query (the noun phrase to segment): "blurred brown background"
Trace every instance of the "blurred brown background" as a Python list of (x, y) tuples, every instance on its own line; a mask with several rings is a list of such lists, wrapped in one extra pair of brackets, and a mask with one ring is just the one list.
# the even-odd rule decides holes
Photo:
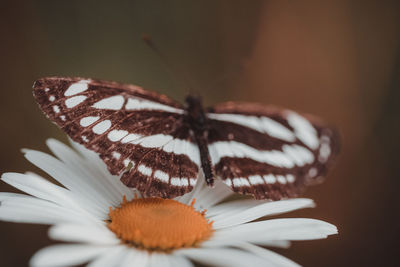
[[(342, 152), (337, 165), (324, 184), (309, 189), (304, 196), (315, 199), (318, 205), (316, 209), (300, 211), (288, 215), (323, 219), (338, 225), (340, 234), (321, 241), (296, 242), (289, 250), (278, 251), (305, 266), (398, 266), (399, 238), (399, 189), (400, 109), (399, 76), (400, 6), (398, 1), (295, 1), (291, 0), (259, 1), (48, 1), (2, 1), (0, 9), (0, 109), (1, 135), (0, 172), (35, 170), (22, 156), (20, 149), (25, 147), (48, 151), (43, 142), (50, 136), (66, 141), (65, 135), (41, 114), (31, 94), (31, 87), (35, 79), (50, 75), (91, 77), (137, 84), (182, 100), (189, 89), (172, 79), (159, 59), (140, 39), (141, 33), (148, 33), (172, 62), (190, 76), (196, 92), (201, 93), (207, 105), (228, 100), (255, 101), (274, 104), (318, 115), (340, 128), (343, 138)], [(31, 255), (40, 248), (51, 243), (46, 236), (47, 227), (6, 223), (0, 222), (0, 266), (26, 266)], [(1, 182), (0, 191), (13, 191), (10, 187)]]

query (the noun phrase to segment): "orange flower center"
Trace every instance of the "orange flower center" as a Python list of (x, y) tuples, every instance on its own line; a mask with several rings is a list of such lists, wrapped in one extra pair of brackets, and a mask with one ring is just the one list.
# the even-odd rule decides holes
[(109, 216), (110, 218), (109, 229), (115, 233), (118, 237), (126, 243), (134, 245), (136, 247), (151, 250), (159, 250), (168, 251), (179, 248), (186, 247), (192, 247), (209, 238), (213, 232), (212, 223), (204, 217), (205, 211), (201, 212), (197, 211), (193, 208), (194, 200), (190, 206), (186, 205), (174, 200), (157, 198), (135, 199), (129, 202), (124, 198), (123, 202), (119, 208), (114, 209), (110, 208)]

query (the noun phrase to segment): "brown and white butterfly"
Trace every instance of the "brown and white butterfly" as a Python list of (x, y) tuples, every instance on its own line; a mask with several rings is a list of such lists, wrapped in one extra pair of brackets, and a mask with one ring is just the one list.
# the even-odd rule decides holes
[(207, 109), (203, 108), (199, 99), (191, 96), (187, 97), (185, 106), (163, 95), (145, 90), (137, 86), (80, 78), (49, 77), (37, 80), (34, 85), (34, 95), (44, 113), (62, 129), (75, 141), (98, 153), (112, 175), (122, 175), (121, 180), (126, 186), (136, 188), (147, 196), (170, 198), (182, 195), (192, 190), (202, 172), (208, 185), (213, 185), (214, 177), (218, 177), (235, 192), (254, 195), (258, 199), (278, 199), (296, 196), (305, 186), (320, 181), (338, 150), (338, 144), (336, 132), (325, 126), (316, 119), (288, 110), (269, 107), (256, 104), (227, 102)]

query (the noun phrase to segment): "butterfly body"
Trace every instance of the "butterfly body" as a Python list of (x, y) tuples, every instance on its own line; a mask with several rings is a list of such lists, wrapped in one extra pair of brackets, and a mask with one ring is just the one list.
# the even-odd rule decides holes
[(239, 103), (231, 102), (223, 103), (207, 109), (203, 108), (199, 98), (191, 96), (187, 97), (185, 106), (163, 95), (145, 90), (137, 86), (80, 78), (50, 77), (37, 80), (34, 85), (34, 95), (42, 111), (75, 141), (98, 153), (107, 166), (111, 174), (120, 176), (122, 181), (126, 186), (136, 188), (145, 195), (169, 198), (179, 196), (191, 191), (202, 173), (208, 185), (213, 185), (215, 179), (220, 179), (235, 192), (252, 195), (259, 199), (278, 199), (297, 196), (307, 185), (317, 183), (323, 177), (338, 151), (338, 140), (336, 132), (316, 118), (288, 110), (251, 103)]
[(185, 117), (194, 137), (199, 148), (200, 157), (201, 165), (204, 175), (206, 182), (209, 186), (212, 186), (214, 182), (214, 175), (213, 171), (209, 152), (208, 147), (208, 139), (209, 127), (207, 123), (207, 118), (202, 105), (200, 97), (196, 97), (189, 95), (185, 101), (187, 105)]

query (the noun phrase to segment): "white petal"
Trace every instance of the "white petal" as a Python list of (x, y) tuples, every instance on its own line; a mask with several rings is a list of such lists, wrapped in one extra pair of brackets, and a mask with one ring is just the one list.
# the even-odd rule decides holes
[(29, 198), (29, 199), (33, 197), (23, 194), (7, 192), (0, 192), (0, 202), (4, 200), (4, 199), (19, 198)]
[(0, 208), (0, 220), (7, 221), (25, 223), (31, 223), (50, 224), (70, 222), (79, 223), (87, 223), (91, 219), (78, 212), (62, 207), (48, 201), (17, 194), (14, 196), (8, 195), (7, 198), (4, 194), (0, 194), (1, 203)]
[[(211, 239), (201, 244), (202, 247), (207, 247), (211, 248), (216, 247), (235, 247), (244, 250), (246, 250), (264, 259), (274, 266), (279, 266), (298, 267), (299, 265), (288, 259), (282, 256), (271, 251), (249, 243), (241, 241), (239, 241), (234, 238), (226, 238), (218, 241), (211, 240)], [(286, 248), (291, 244), (287, 241), (273, 241), (271, 242), (263, 242), (263, 245), (284, 248)]]
[(126, 255), (124, 259), (119, 267), (131, 267), (133, 266), (138, 267), (144, 267), (148, 266), (149, 262), (150, 256), (146, 251), (137, 250), (132, 248), (127, 247), (126, 250)]
[(166, 254), (162, 253), (152, 253), (150, 256), (150, 260), (148, 266), (151, 267), (161, 267), (159, 266), (168, 267), (175, 267), (173, 266), (172, 266), (168, 256)]
[(261, 258), (250, 253), (235, 249), (223, 248), (216, 248), (212, 249), (183, 249), (178, 251), (177, 254), (183, 255), (188, 257), (197, 262), (208, 265), (213, 266), (240, 267), (259, 267), (257, 266), (264, 267), (272, 266), (268, 262)]
[(185, 257), (178, 255), (170, 254), (169, 257), (170, 262), (172, 267), (194, 267), (194, 264), (189, 260)]
[(184, 195), (178, 199), (178, 201), (184, 204), (190, 204), (193, 198), (197, 198), (196, 197), (201, 191), (205, 186), (205, 180), (203, 175), (201, 171), (200, 171), (198, 176), (197, 178), (197, 182), (192, 191)]
[(241, 199), (239, 200), (233, 201), (229, 201), (209, 208), (206, 213), (206, 218), (214, 221), (219, 219), (228, 217), (247, 210), (254, 207), (264, 203), (266, 202), (264, 200), (248, 199)]
[(16, 173), (4, 173), (1, 178), (5, 182), (22, 191), (38, 198), (51, 201), (61, 205), (69, 204), (70, 205), (75, 203), (67, 196), (68, 192), (67, 190), (50, 182), (39, 176), (28, 175)]
[(214, 229), (219, 229), (241, 224), (244, 223), (255, 220), (261, 217), (278, 214), (295, 210), (302, 208), (310, 207), (314, 207), (314, 202), (309, 199), (303, 199), (297, 198), (299, 199), (280, 200), (282, 201), (267, 202), (256, 206), (249, 209), (226, 216), (222, 214), (218, 217), (213, 217), (214, 223), (213, 225)]
[(132, 199), (134, 195), (134, 191), (126, 186), (121, 182), (119, 177), (117, 176), (110, 175), (110, 173), (107, 169), (106, 165), (101, 159), (98, 154), (94, 152), (87, 149), (82, 145), (72, 141), (73, 140), (69, 139), (72, 146), (86, 159), (82, 162), (86, 167), (95, 177), (107, 180), (114, 186), (116, 187), (118, 191), (120, 196), (126, 195), (128, 200)]
[(247, 251), (264, 259), (269, 262), (272, 266), (281, 267), (300, 267), (300, 265), (294, 262), (289, 259), (278, 254), (272, 251), (262, 248), (258, 246), (243, 242), (241, 242), (234, 245), (236, 247)]
[(83, 182), (88, 182), (93, 187), (107, 199), (107, 201), (118, 201), (121, 199), (115, 199), (116, 196), (112, 194), (114, 188), (110, 185), (106, 179), (100, 179), (92, 175), (88, 170), (82, 163), (82, 159), (70, 148), (64, 144), (58, 141), (53, 139), (47, 140), (47, 144), (50, 149), (59, 159), (63, 161), (68, 168), (73, 170), (85, 178)]
[(229, 201), (209, 208), (207, 212), (207, 217), (212, 217), (218, 215), (226, 216), (229, 213), (235, 213), (243, 211), (255, 206), (265, 203), (265, 201), (263, 200), (249, 199), (241, 199), (239, 200)]
[(54, 245), (40, 250), (31, 258), (30, 262), (30, 266), (36, 267), (55, 267), (62, 266), (77, 265), (85, 263), (107, 251), (109, 247), (98, 246), (78, 245)]
[(74, 193), (74, 198), (76, 198), (76, 202), (80, 203), (84, 207), (89, 208), (89, 210), (102, 212), (106, 214), (110, 204), (107, 199), (102, 196), (90, 182), (88, 184), (86, 177), (77, 172), (74, 172), (74, 169), (68, 167), (63, 163), (51, 156), (41, 152), (35, 151), (26, 151), (25, 157), (31, 162), (43, 170)]
[[(235, 237), (231, 237), (219, 238), (220, 237), (214, 238), (213, 235), (210, 239), (201, 243), (201, 247), (206, 247), (210, 248), (219, 247), (228, 247), (237, 242), (237, 240)], [(264, 240), (262, 243), (263, 246), (275, 247), (280, 248), (289, 248), (291, 244), (290, 241), (284, 240)]]
[(65, 224), (62, 224), (51, 227), (49, 231), (49, 237), (56, 240), (71, 242), (88, 243), (107, 245), (119, 244), (120, 240), (105, 226), (99, 225), (87, 225)]
[[(85, 162), (78, 154), (69, 147), (62, 143), (54, 139), (47, 140), (47, 144), (52, 152), (60, 159), (70, 168), (81, 174), (81, 176), (85, 176), (87, 180), (91, 182), (91, 186), (96, 186), (96, 190), (104, 196), (106, 196), (109, 201), (117, 202), (121, 201), (121, 196), (120, 192), (116, 187), (112, 180), (98, 175), (97, 173), (91, 173), (89, 168), (84, 164)], [(111, 176), (110, 174), (107, 176)]]
[(125, 246), (120, 245), (122, 246), (116, 246), (111, 248), (88, 264), (87, 267), (119, 267), (121, 263), (126, 255)]
[(135, 250), (137, 249), (127, 247), (125, 251), (127, 255), (126, 256), (119, 267), (147, 267), (150, 259), (150, 256), (146, 251), (142, 250)]
[(328, 235), (337, 234), (337, 228), (333, 225), (319, 220), (298, 218), (290, 218), (288, 219), (275, 219), (258, 222), (254, 222), (216, 231), (213, 237), (214, 240), (222, 240), (227, 239), (249, 242), (259, 244), (263, 244), (264, 241), (275, 240), (306, 240), (326, 238)]
[(270, 240), (268, 241), (264, 241), (262, 245), (264, 246), (280, 248), (284, 248), (286, 249), (290, 247), (291, 246), (291, 242), (287, 240)]
[(220, 180), (219, 179), (215, 181), (215, 185), (213, 189), (207, 186), (204, 186), (197, 194), (193, 195), (193, 198), (196, 198), (196, 202), (194, 206), (197, 209), (208, 209), (217, 203), (221, 201), (233, 193), (233, 191)]
[(81, 204), (85, 203), (78, 203), (74, 200), (75, 198), (71, 192), (61, 187), (54, 184), (40, 176), (32, 173), (23, 174), (15, 173), (4, 173), (1, 179), (5, 182), (35, 197), (50, 201), (55, 203), (61, 206), (74, 210), (78, 212), (83, 213), (87, 216), (94, 218), (91, 214), (93, 211), (89, 213), (83, 209)]

